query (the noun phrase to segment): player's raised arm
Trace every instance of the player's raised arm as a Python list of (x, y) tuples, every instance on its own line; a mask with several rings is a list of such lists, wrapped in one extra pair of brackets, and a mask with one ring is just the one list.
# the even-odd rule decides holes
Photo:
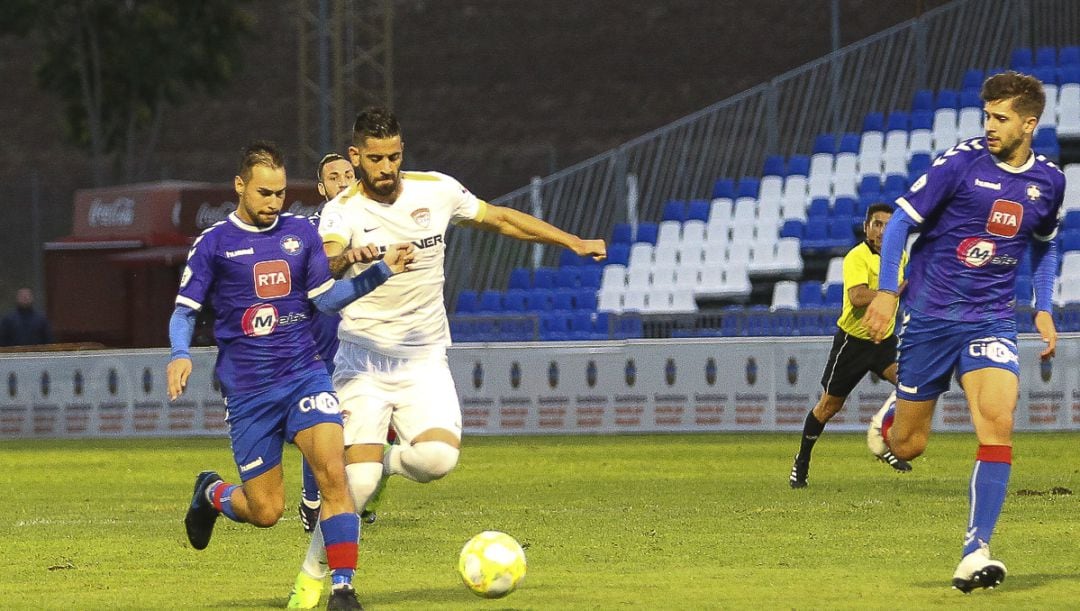
[(606, 245), (603, 239), (584, 239), (560, 229), (538, 218), (511, 208), (487, 204), (483, 216), (471, 222), (474, 226), (520, 240), (536, 242), (568, 248), (580, 256), (589, 256), (598, 261), (606, 259)]

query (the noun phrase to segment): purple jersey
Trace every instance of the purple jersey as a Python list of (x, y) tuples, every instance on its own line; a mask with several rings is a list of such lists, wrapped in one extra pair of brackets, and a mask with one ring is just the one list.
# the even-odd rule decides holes
[(333, 284), (319, 234), (307, 219), (284, 213), (269, 228), (258, 228), (244, 223), (234, 214), (205, 230), (192, 246), (176, 302), (198, 311), (209, 298), (215, 313), (215, 334), (219, 349), (216, 372), (226, 395), (265, 388), (269, 382), (283, 382), (313, 370), (326, 370), (312, 335), (311, 320), (314, 309), (309, 300), (328, 290)]
[[(332, 370), (334, 357), (337, 351), (339, 342), (337, 335), (338, 328), (341, 318), (339, 313), (327, 313), (316, 310), (314, 314), (312, 329), (319, 353), (328, 367)], [(307, 218), (316, 229), (319, 227), (321, 207), (319, 211)]]
[(936, 159), (927, 174), (916, 181), (906, 195), (896, 202), (917, 224), (920, 234), (912, 247), (908, 272), (908, 285), (903, 296), (905, 307), (935, 318), (959, 321), (981, 321), (1013, 316), (1016, 272), (1019, 260), (1025, 256), (1030, 239), (1049, 240), (1054, 238), (1064, 194), (1064, 174), (1042, 155), (1034, 155), (1019, 169), (997, 160), (986, 148), (983, 137), (962, 142)]

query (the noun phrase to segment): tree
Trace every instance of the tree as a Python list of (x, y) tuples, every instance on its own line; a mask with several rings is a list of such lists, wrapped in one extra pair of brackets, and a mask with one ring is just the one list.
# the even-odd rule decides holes
[(95, 184), (102, 185), (118, 173), (127, 182), (146, 176), (147, 164), (157, 144), (165, 110), (181, 105), (194, 90), (215, 93), (228, 83), (239, 67), (244, 37), (251, 31), (251, 17), (233, 0), (4, 0), (0, 5), (0, 33), (40, 40), (43, 55), (35, 71), (40, 88), (59, 97), (64, 107), (66, 132), (71, 141), (90, 153)]

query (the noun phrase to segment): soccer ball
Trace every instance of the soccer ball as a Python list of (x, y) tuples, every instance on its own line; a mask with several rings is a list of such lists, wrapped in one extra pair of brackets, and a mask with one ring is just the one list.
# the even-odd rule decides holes
[(499, 598), (511, 593), (526, 575), (526, 559), (523, 549), (513, 537), (505, 533), (496, 531), (485, 531), (474, 536), (464, 546), (459, 556), (458, 571), (466, 586), (477, 595), (486, 598)]

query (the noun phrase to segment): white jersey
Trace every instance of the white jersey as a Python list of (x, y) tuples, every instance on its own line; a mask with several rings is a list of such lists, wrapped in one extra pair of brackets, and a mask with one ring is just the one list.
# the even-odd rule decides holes
[[(486, 205), (451, 177), (435, 172), (401, 172), (401, 193), (393, 204), (382, 204), (366, 197), (359, 185), (341, 194), (325, 205), (319, 227), (323, 241), (340, 243), (347, 248), (360, 247), (371, 244), (384, 248), (396, 243), (411, 242), (416, 247), (416, 257), (409, 272), (392, 276), (382, 285), (344, 308), (338, 334), (340, 339), (388, 356), (407, 357), (443, 353), (450, 342), (449, 326), (444, 305), (443, 288), (444, 284), (445, 234), (450, 223), (481, 219)], [(369, 266), (357, 263), (346, 272), (346, 277), (354, 277)]]

